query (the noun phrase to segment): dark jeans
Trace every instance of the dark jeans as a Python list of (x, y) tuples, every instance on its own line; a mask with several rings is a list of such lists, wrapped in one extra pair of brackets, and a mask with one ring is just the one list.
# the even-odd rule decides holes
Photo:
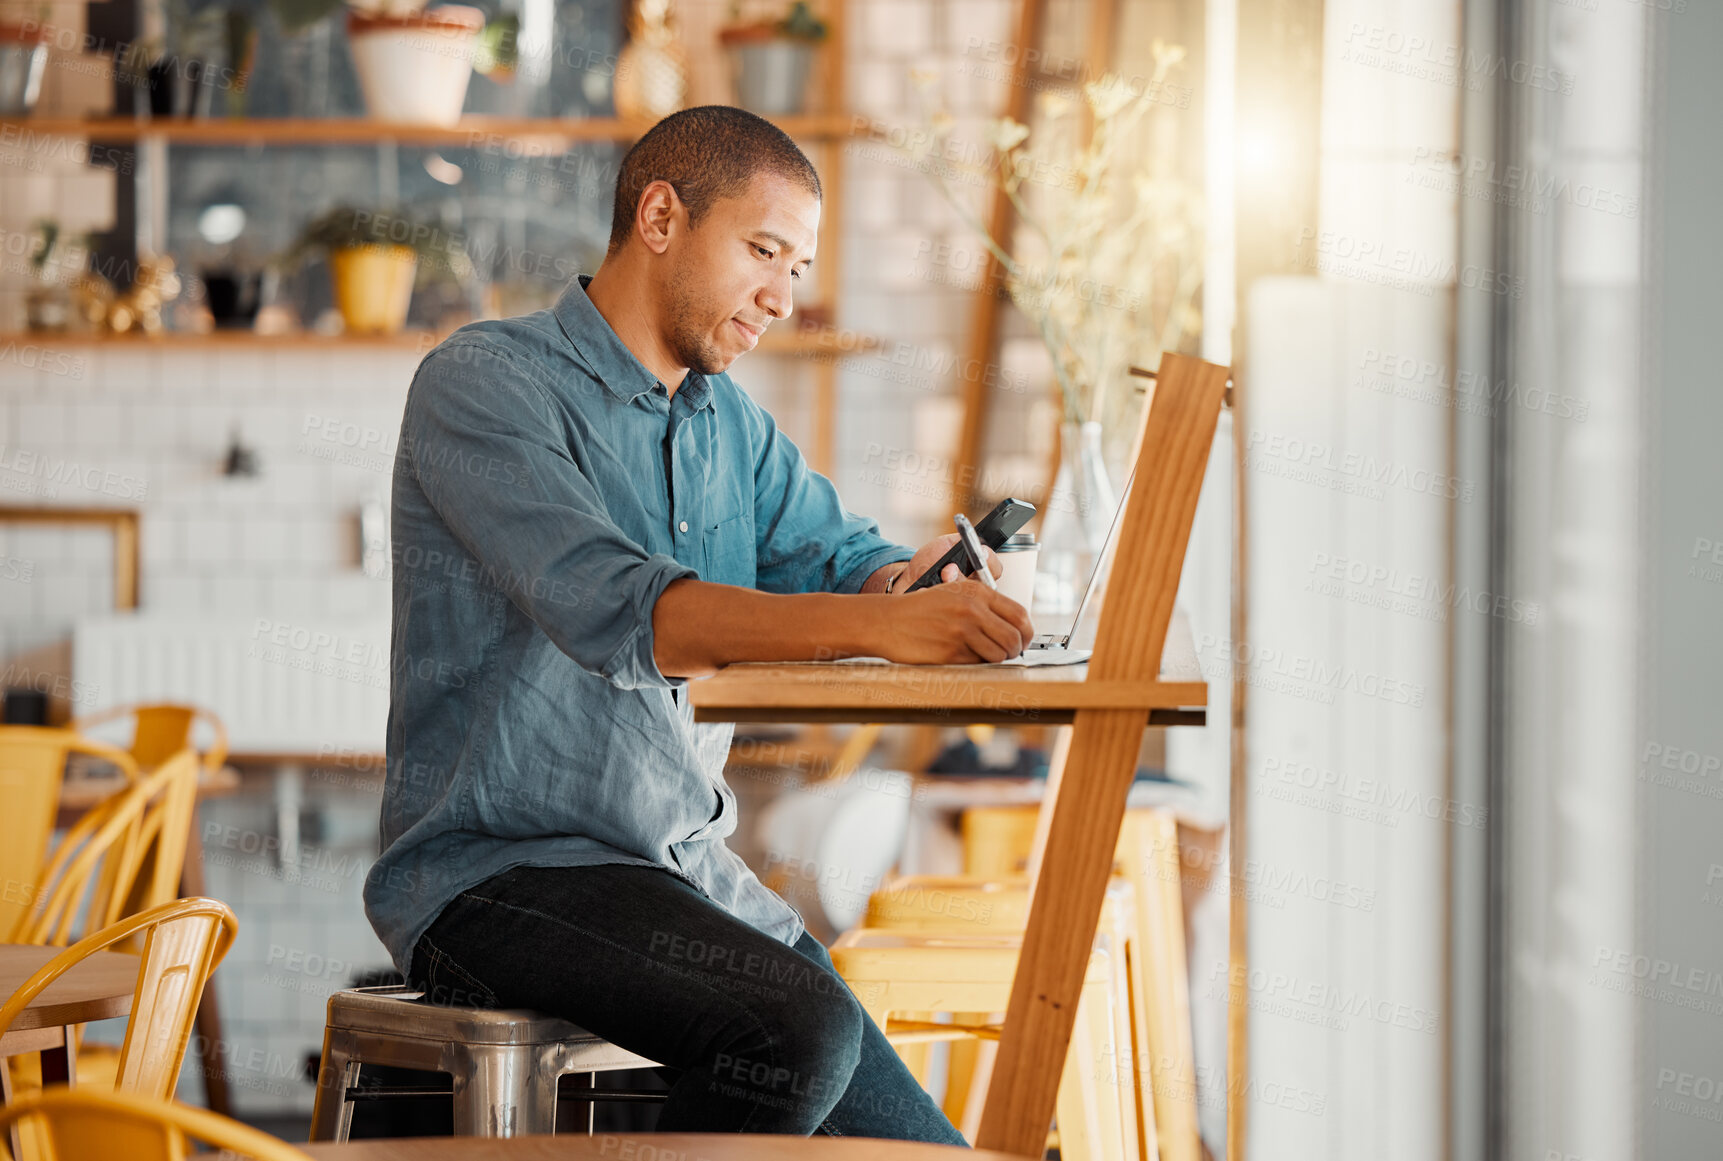
[(516, 867), (461, 894), (449, 904), (416, 945), (412, 976), (434, 1003), (531, 1009), (562, 1017), (625, 1049), (657, 1061), (672, 1084), (658, 1121), (659, 1131), (812, 1134), (902, 1139), (958, 1145), (966, 1142), (912, 1076), (833, 968), (824, 947), (805, 932), (793, 949), (742, 922), (669, 872), (632, 864), (571, 868)]

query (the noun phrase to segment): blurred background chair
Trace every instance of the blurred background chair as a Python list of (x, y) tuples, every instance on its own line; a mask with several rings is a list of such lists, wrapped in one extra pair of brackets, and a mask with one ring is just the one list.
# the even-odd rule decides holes
[[(199, 750), (201, 764), (210, 774), (219, 771), (225, 763), (228, 751), (227, 732), (219, 717), (207, 710), (191, 704), (163, 702), (116, 706), (80, 717), (71, 722), (71, 729), (86, 737), (98, 740), (111, 731), (111, 724), (131, 721), (131, 730), (126, 748), (139, 769), (151, 769), (189, 746)], [(202, 748), (193, 743), (199, 726), (207, 727), (208, 741)]]
[[(11, 932), (9, 942), (66, 945), (80, 915), (87, 931), (102, 929), (126, 915), (128, 900), (144, 903), (165, 902), (177, 896), (178, 879), (189, 829), (199, 767), (195, 754), (187, 750), (148, 773), (136, 777), (85, 813), (68, 830), (36, 877), (32, 901)], [(150, 874), (143, 875), (145, 859), (150, 861)]]

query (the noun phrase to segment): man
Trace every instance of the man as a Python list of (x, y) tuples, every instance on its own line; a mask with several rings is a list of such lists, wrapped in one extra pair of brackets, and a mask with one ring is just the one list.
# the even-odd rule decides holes
[(462, 327), (421, 363), (407, 401), (393, 487), (394, 612), (382, 855), (365, 884), (367, 913), (403, 973), (441, 1002), (530, 1008), (556, 1014), (664, 1065), (672, 1082), (660, 1129), (872, 1136), (963, 1143), (868, 1019), (794, 909), (760, 883), (723, 841), (736, 827), (735, 797), (722, 778), (731, 728), (694, 724), (686, 683), (731, 662), (873, 655), (910, 663), (994, 662), (1016, 655), (1034, 632), (1022, 607), (948, 567), (943, 585), (901, 592), (953, 543), (947, 535), (915, 552), (880, 538), (875, 524), (846, 512), (836, 493), (724, 371), (792, 310), (792, 288), (814, 259), (821, 185), (808, 159), (773, 125), (737, 108), (690, 108), (659, 123), (623, 159), (607, 257), (545, 312)]

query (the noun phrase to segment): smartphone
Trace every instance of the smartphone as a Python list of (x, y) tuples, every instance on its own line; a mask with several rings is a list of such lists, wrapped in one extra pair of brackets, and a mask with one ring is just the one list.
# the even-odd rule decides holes
[[(1013, 498), (1006, 498), (974, 526), (977, 537), (987, 548), (996, 550), (1037, 512), (1033, 504)], [(956, 564), (967, 574), (971, 571), (968, 567), (968, 558), (961, 541), (955, 545), (903, 592), (909, 592), (940, 583), (940, 575), (948, 564)]]

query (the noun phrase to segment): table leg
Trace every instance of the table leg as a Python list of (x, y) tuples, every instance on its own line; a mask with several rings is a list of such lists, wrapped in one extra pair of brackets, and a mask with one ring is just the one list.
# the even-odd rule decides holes
[(75, 1043), (76, 1026), (68, 1025), (63, 1028), (63, 1045), (42, 1050), (40, 1054), (41, 1086), (45, 1089), (52, 1085), (75, 1086)]
[(1069, 1046), (1084, 979), (1148, 713), (1141, 710), (1092, 710), (1076, 714), (1067, 760), (1059, 782), (1039, 873), (1033, 880), (1030, 914), (976, 1147), (1039, 1158), (1054, 1110), (1062, 1071)]
[[(212, 1111), (225, 1116), (232, 1116), (229, 1088), (224, 1066), (222, 1026), (214, 982), (212, 978), (206, 985), (195, 1018), (195, 1025), (207, 1106)], [(195, 812), (190, 830), (180, 884), (182, 898), (205, 896), (206, 890), (200, 828)]]

